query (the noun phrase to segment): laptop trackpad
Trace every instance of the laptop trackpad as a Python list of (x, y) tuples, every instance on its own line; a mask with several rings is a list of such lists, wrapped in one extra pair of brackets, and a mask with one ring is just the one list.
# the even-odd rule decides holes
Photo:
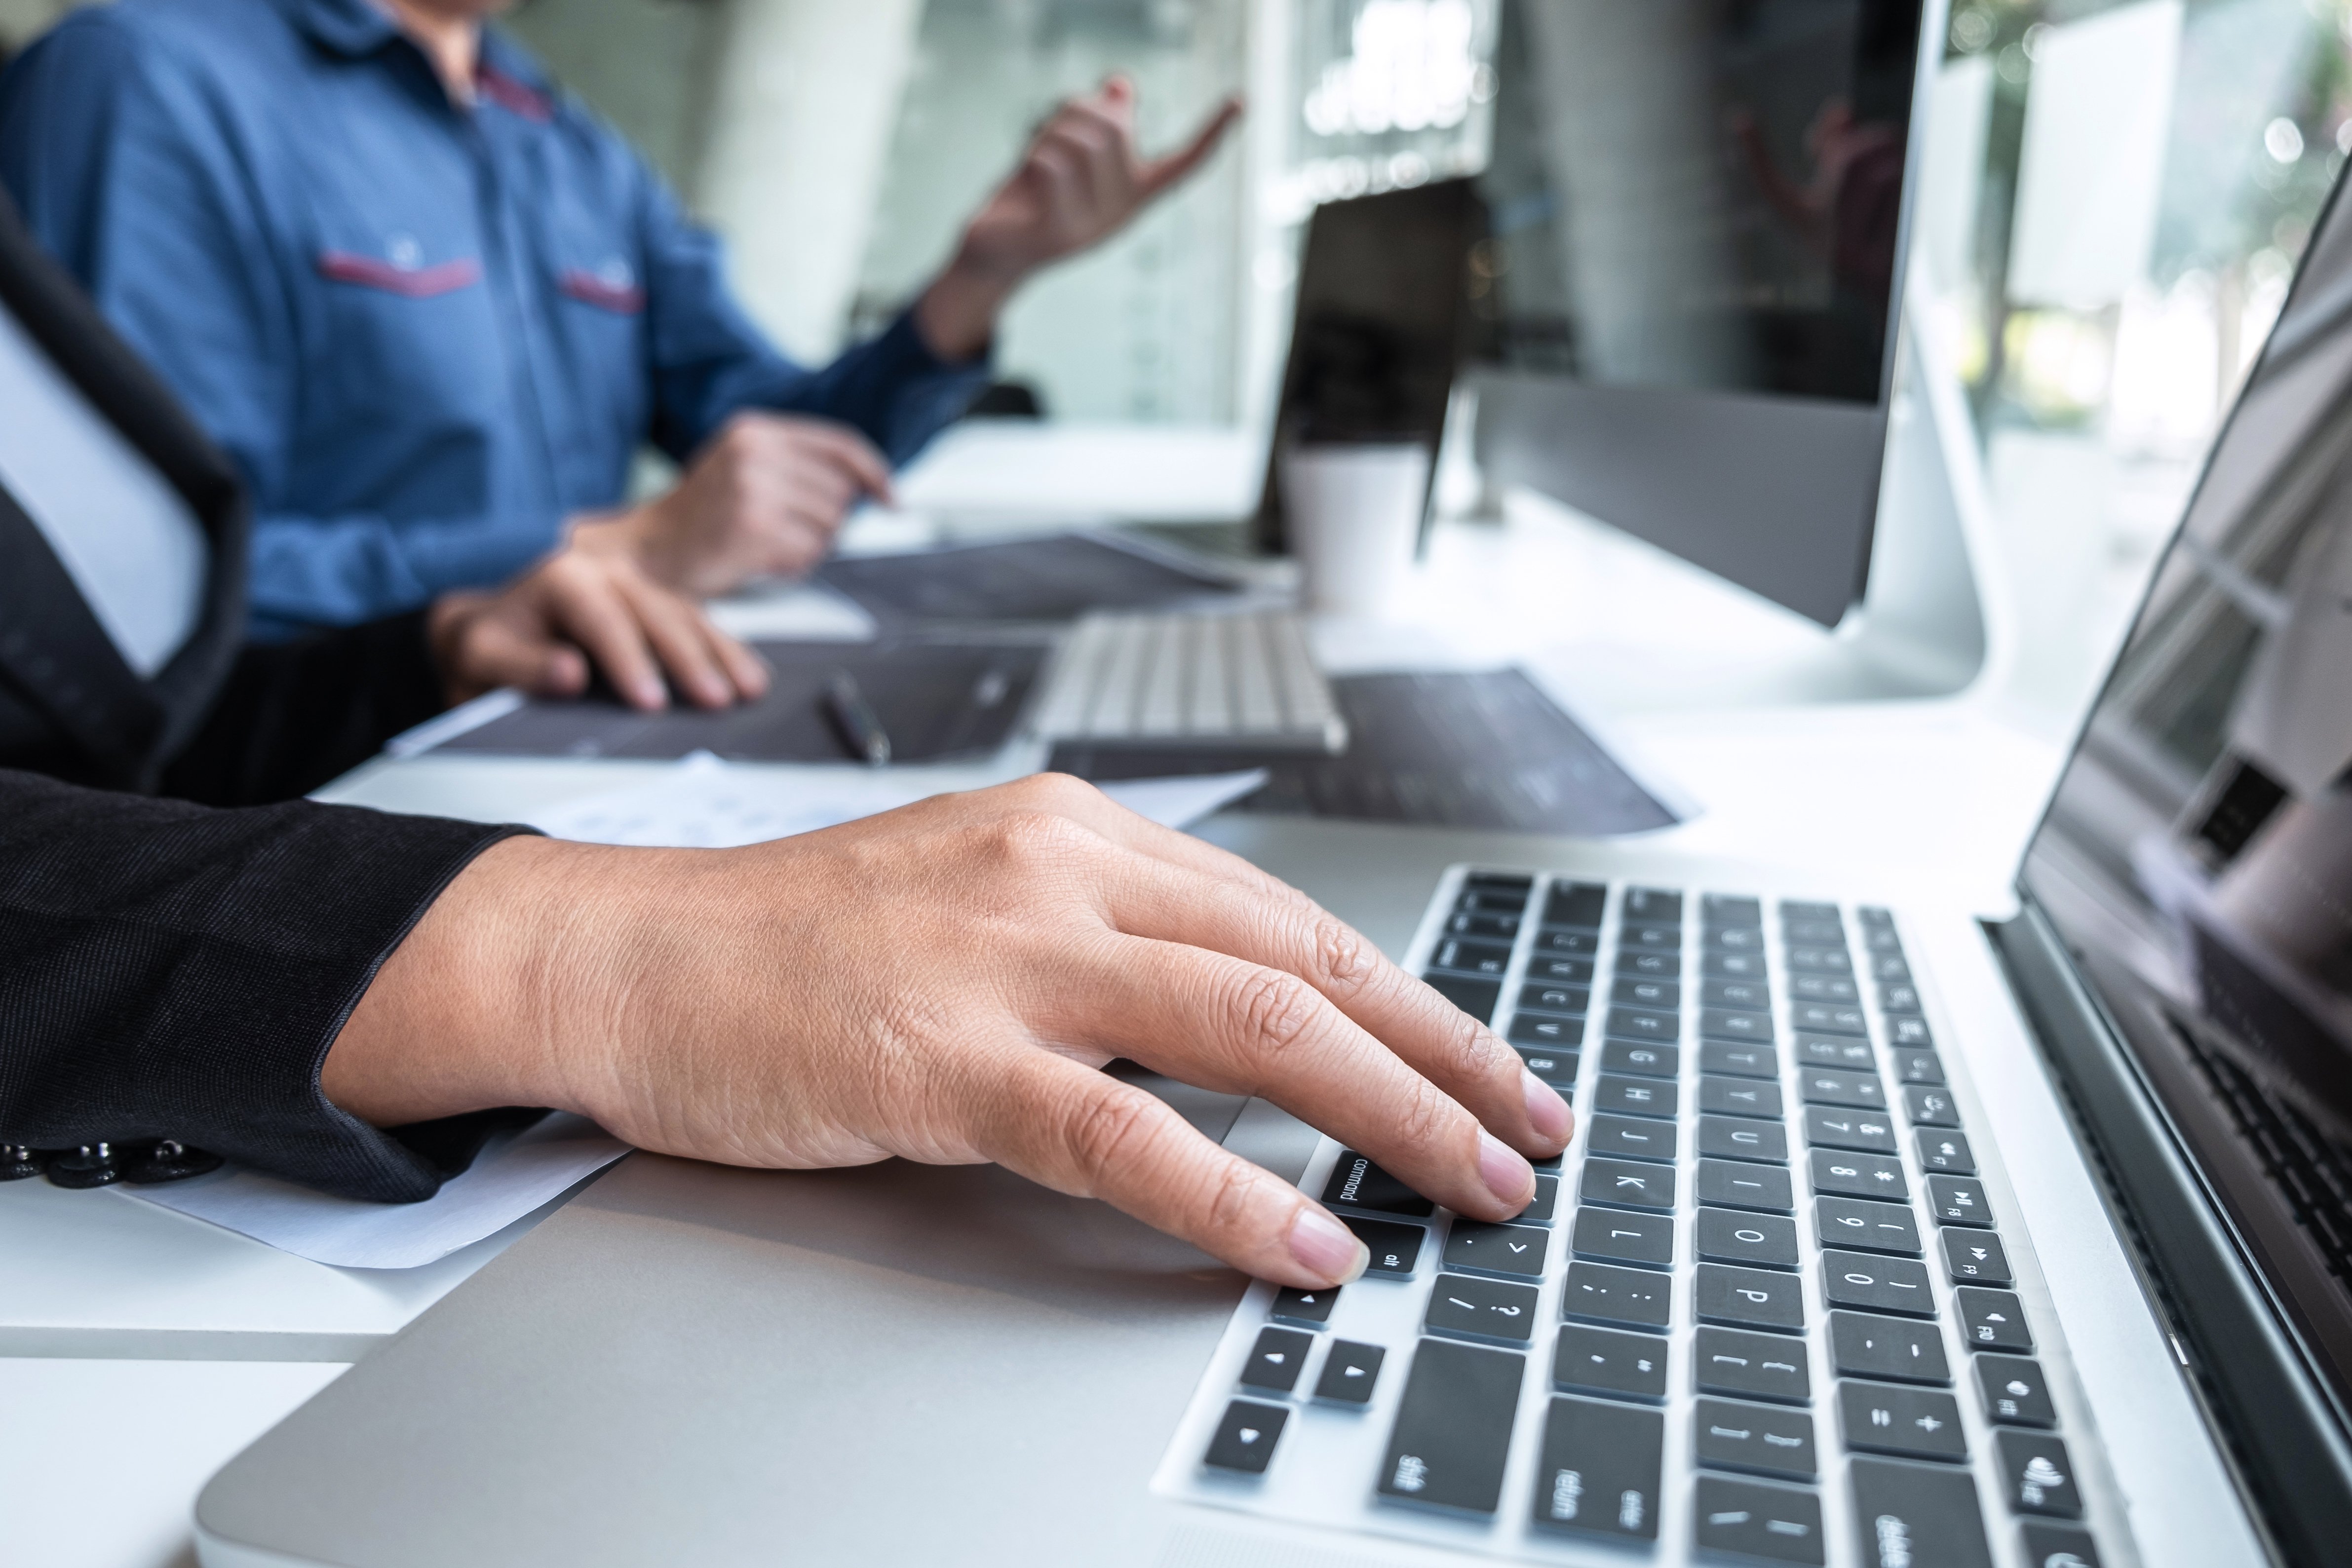
[(1118, 1078), (1143, 1088), (1170, 1104), (1198, 1131), (1244, 1158), (1294, 1184), (1300, 1179), (1319, 1139), (1315, 1129), (1267, 1102), (1255, 1098), (1219, 1093), (1184, 1083), (1121, 1060), (1106, 1069)]

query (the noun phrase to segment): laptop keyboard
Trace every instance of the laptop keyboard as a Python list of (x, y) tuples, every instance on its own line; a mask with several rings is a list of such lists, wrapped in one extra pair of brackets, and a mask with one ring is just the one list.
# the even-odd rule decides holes
[(1894, 916), (1881, 909), (1473, 871), (1450, 873), (1415, 951), (1428, 983), (1504, 1033), (1535, 1072), (1574, 1101), (1579, 1133), (1566, 1156), (1539, 1168), (1537, 1200), (1508, 1224), (1474, 1222), (1435, 1207), (1358, 1153), (1326, 1143), (1306, 1182), (1370, 1248), (1366, 1277), (1330, 1292), (1252, 1287), (1161, 1467), (1161, 1490), (1224, 1507), (1542, 1562), (1716, 1559), (1879, 1568), (2074, 1568), (2130, 1560), (2102, 1482), (2077, 1479), (2080, 1397), (2047, 1375), (2063, 1362), (2019, 1224), (1996, 1199), (1992, 1155), (1963, 1107)]

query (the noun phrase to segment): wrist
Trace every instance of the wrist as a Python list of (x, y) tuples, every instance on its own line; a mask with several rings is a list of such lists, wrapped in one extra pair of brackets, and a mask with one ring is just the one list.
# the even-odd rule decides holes
[(940, 360), (956, 364), (979, 358), (992, 343), (1001, 310), (1030, 275), (1030, 267), (986, 256), (967, 243), (925, 291), (914, 308), (915, 322), (928, 347)]

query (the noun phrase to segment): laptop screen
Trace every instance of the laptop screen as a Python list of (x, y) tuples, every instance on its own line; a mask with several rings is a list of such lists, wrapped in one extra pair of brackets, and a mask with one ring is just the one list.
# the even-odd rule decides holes
[(2026, 860), (2025, 885), (2054, 922), (2129, 1039), (2155, 1028), (2193, 1071), (2171, 1083), (2150, 1071), (2160, 1094), (2195, 1091), (2232, 1105), (2248, 1096), (2241, 1124), (2260, 1120), (2263, 1104), (2332, 1141), (2352, 1141), (2352, 214), (2339, 198), (2323, 222), (2281, 322), (2224, 431)]

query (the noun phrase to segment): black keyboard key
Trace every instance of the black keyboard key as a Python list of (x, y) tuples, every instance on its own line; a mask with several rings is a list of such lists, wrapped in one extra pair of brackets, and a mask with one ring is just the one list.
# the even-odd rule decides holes
[(1342, 1340), (1333, 1341), (1314, 1390), (1314, 1397), (1318, 1400), (1360, 1406), (1369, 1402), (1386, 1353), (1383, 1347)]
[(1749, 1011), (1769, 1011), (1771, 1002), (1769, 986), (1763, 981), (1711, 979), (1701, 983), (1700, 1000), (1703, 1007), (1721, 1008)]
[(2091, 1534), (2077, 1527), (2028, 1520), (2022, 1526), (2021, 1532), (2027, 1568), (2105, 1568)]
[(1418, 1344), (1377, 1484), (1383, 1496), (1472, 1512), (1492, 1514), (1497, 1504), (1525, 1361), (1518, 1354), (1425, 1339)]
[(1506, 1037), (1516, 1046), (1537, 1048), (1570, 1052), (1581, 1041), (1584, 1030), (1584, 1019), (1530, 1014), (1514, 1018)]
[(1543, 912), (1543, 925), (1597, 929), (1601, 923), (1606, 901), (1606, 886), (1587, 883), (1563, 883), (1554, 884), (1549, 892)]
[(1663, 1403), (1667, 1392), (1668, 1347), (1654, 1335), (1570, 1324), (1562, 1327), (1559, 1333), (1553, 1366), (1553, 1382), (1558, 1390)]
[(1680, 1038), (1681, 1025), (1678, 1014), (1622, 1007), (1612, 1007), (1606, 1016), (1605, 1031), (1609, 1038), (1672, 1046)]
[(1433, 970), (1424, 976), (1424, 982), (1463, 1011), (1483, 1023), (1491, 1023), (1501, 988), (1499, 980), (1475, 978)]
[(1892, 911), (1883, 906), (1865, 905), (1857, 907), (1857, 917), (1866, 928), (1878, 929), (1892, 929), (1896, 922)]
[(1321, 1201), (1327, 1205), (1342, 1205), (1391, 1214), (1422, 1217), (1433, 1215), (1434, 1205), (1380, 1167), (1368, 1157), (1351, 1150), (1343, 1150), (1322, 1190)]
[(1974, 1349), (2027, 1353), (2034, 1347), (2019, 1297), (2006, 1291), (1964, 1286), (1955, 1290), (1955, 1298), (1963, 1322), (1963, 1339)]
[(1891, 1015), (1918, 1016), (1924, 1011), (1916, 986), (1906, 982), (1880, 986), (1879, 997), (1882, 1011)]
[(1575, 957), (1543, 954), (1539, 951), (1529, 962), (1525, 975), (1528, 982), (1553, 985), (1570, 985), (1589, 986), (1594, 976), (1594, 965), (1591, 957)]
[(1806, 1140), (1813, 1147), (1894, 1155), (1898, 1149), (1893, 1124), (1884, 1114), (1836, 1106), (1811, 1105), (1803, 1112)]
[(1771, 1081), (1777, 1079), (1779, 1071), (1777, 1054), (1770, 1046), (1706, 1041), (1700, 1047), (1700, 1069), (1704, 1074)]
[(1673, 1167), (1589, 1156), (1584, 1165), (1579, 1194), (1584, 1203), (1654, 1211), (1671, 1210), (1675, 1205), (1676, 1172)]
[(1855, 1459), (1850, 1466), (1851, 1489), (1862, 1562), (1869, 1568), (1993, 1568), (1973, 1478), (1966, 1470), (1931, 1468), (1882, 1459)]
[(1676, 953), (1621, 949), (1615, 958), (1615, 972), (1622, 976), (1638, 976), (1664, 979), (1677, 979), (1681, 973), (1681, 960)]
[(1977, 1174), (1972, 1153), (1966, 1136), (1957, 1132), (1921, 1130), (1915, 1134), (1915, 1145), (1923, 1168), (1931, 1175), (1938, 1173), (1969, 1176)]
[(1480, 1222), (1455, 1218), (1442, 1254), (1442, 1267), (1450, 1270), (1464, 1270), (1516, 1279), (1540, 1279), (1548, 1254), (1549, 1232), (1534, 1226)]
[(1299, 1331), (1276, 1327), (1263, 1328), (1238, 1380), (1244, 1385), (1269, 1392), (1288, 1393), (1294, 1388), (1314, 1341), (1311, 1334)]
[(1774, 1029), (1769, 1013), (1718, 1009), (1702, 1009), (1699, 1019), (1699, 1032), (1704, 1039), (1745, 1042), (1769, 1042), (1774, 1039)]
[(1589, 988), (1579, 986), (1565, 986), (1538, 980), (1523, 985), (1517, 1002), (1519, 1011), (1573, 1016), (1582, 1015), (1589, 1010), (1591, 993)]
[(1922, 1253), (1921, 1239), (1911, 1210), (1906, 1207), (1833, 1197), (1820, 1197), (1815, 1201), (1816, 1233), (1823, 1247), (1886, 1253), (1916, 1258)]
[(1853, 980), (1836, 976), (1813, 973), (1797, 973), (1790, 977), (1790, 988), (1792, 996), (1800, 1000), (1822, 1002), (1853, 1002), (1859, 1000), (1859, 990)]
[(1531, 1223), (1550, 1223), (1555, 1218), (1559, 1178), (1557, 1175), (1538, 1172), (1536, 1177), (1537, 1187), (1535, 1196), (1517, 1218), (1520, 1221)]
[(1457, 911), (1487, 914), (1515, 915), (1523, 913), (1528, 891), (1526, 886), (1513, 887), (1490, 886), (1465, 883), (1454, 906)]
[(1843, 944), (1846, 939), (1846, 931), (1841, 916), (1833, 912), (1826, 915), (1790, 917), (1784, 914), (1781, 933), (1783, 941), (1792, 946)]
[(1442, 1272), (1437, 1278), (1424, 1312), (1424, 1328), (1428, 1333), (1526, 1344), (1532, 1333), (1538, 1307), (1538, 1291), (1535, 1286)]
[(1955, 1283), (1985, 1286), (2009, 1286), (2015, 1281), (1999, 1237), (1989, 1230), (1953, 1228), (1942, 1231), (1940, 1240), (1948, 1274)]
[(1838, 1384), (1838, 1399), (1844, 1440), (1849, 1450), (1934, 1459), (1964, 1461), (1968, 1454), (1958, 1403), (1950, 1394), (1930, 1389), (1847, 1380)]
[(1874, 1051), (1866, 1040), (1845, 1037), (1801, 1034), (1795, 1037), (1794, 1053), (1801, 1066), (1869, 1072), (1875, 1070)]
[(1737, 1212), (1721, 1208), (1703, 1207), (1697, 1212), (1695, 1228), (1695, 1252), (1699, 1260), (1753, 1267), (1794, 1270), (1799, 1265), (1799, 1246), (1796, 1227), (1792, 1219), (1771, 1215)]
[(1678, 1077), (1680, 1051), (1675, 1046), (1630, 1042), (1621, 1039), (1612, 1039), (1603, 1043), (1600, 1066), (1601, 1072), (1668, 1079)]
[(1853, 972), (1853, 960), (1843, 946), (1794, 946), (1788, 949), (1785, 956), (1787, 966), (1791, 971), (1822, 973), (1843, 976)]
[(1446, 920), (1444, 929), (1450, 936), (1508, 942), (1517, 936), (1521, 917), (1517, 914), (1485, 913), (1473, 910), (1458, 910)]
[(1974, 1371), (1987, 1417), (1997, 1424), (2048, 1429), (2057, 1426), (2056, 1412), (2039, 1364), (2032, 1359), (1987, 1354), (1974, 1357)]
[(1981, 1182), (1973, 1177), (1931, 1175), (1927, 1179), (1930, 1211), (1941, 1225), (1990, 1228), (1995, 1224)]
[(1937, 1310), (1931, 1281), (1925, 1265), (1910, 1259), (1874, 1256), (1840, 1250), (1824, 1250), (1822, 1260), (1824, 1298), (1831, 1306), (1932, 1318)]
[(1214, 1433), (1203, 1461), (1207, 1466), (1243, 1474), (1262, 1474), (1267, 1467), (1288, 1416), (1287, 1407), (1237, 1398), (1230, 1403)]
[(1900, 956), (1903, 951), (1900, 940), (1891, 925), (1864, 927), (1864, 945), (1870, 952)]
[(1578, 1257), (1663, 1270), (1671, 1268), (1674, 1259), (1674, 1220), (1670, 1215), (1635, 1213), (1586, 1207), (1578, 1212), (1571, 1232), (1571, 1249)]
[(1540, 956), (1570, 956), (1589, 958), (1598, 951), (1599, 933), (1587, 930), (1546, 929), (1539, 931), (1534, 944), (1534, 952)]
[(1825, 1562), (1820, 1500), (1812, 1492), (1703, 1475), (1697, 1480), (1694, 1494), (1694, 1541), (1704, 1551), (1795, 1564), (1820, 1565)]
[(1508, 941), (1487, 941), (1449, 936), (1440, 940), (1427, 967), (1433, 972), (1487, 978), (1497, 977), (1507, 968), (1513, 946)]
[(1703, 1077), (1700, 1082), (1699, 1106), (1703, 1113), (1780, 1121), (1784, 1113), (1780, 1088), (1775, 1083), (1738, 1079)]
[[(1529, 1071), (1546, 1083), (1563, 1090), (1572, 1089), (1580, 1061), (1580, 1055), (1573, 1050), (1558, 1050), (1523, 1045), (1515, 1042), (1515, 1046)], [(1527, 1019), (1516, 1021), (1512, 1031), (1515, 1036)]]
[(1717, 1398), (1698, 1399), (1693, 1418), (1696, 1458), (1701, 1465), (1800, 1479), (1811, 1479), (1817, 1474), (1811, 1416), (1805, 1411), (1740, 1403)]
[(2070, 1456), (2063, 1440), (2054, 1435), (2005, 1429), (1993, 1435), (1998, 1469), (2003, 1479), (2009, 1505), (2015, 1511), (2069, 1520), (2081, 1518), (2082, 1504)]
[(1909, 982), (1913, 977), (1906, 961), (1898, 954), (1871, 954), (1867, 962), (1868, 972), (1874, 978), (1883, 983)]
[(1936, 1042), (1927, 1022), (1921, 1018), (1891, 1014), (1886, 1019), (1886, 1037), (1890, 1044), (1899, 1048), (1933, 1050)]
[(1790, 1179), (1787, 1169), (1765, 1165), (1733, 1163), (1703, 1158), (1699, 1163), (1695, 1191), (1698, 1203), (1780, 1214), (1792, 1213), (1794, 1205)]
[(1621, 928), (1618, 938), (1621, 948), (1640, 951), (1678, 952), (1682, 944), (1682, 932), (1679, 926), (1657, 925), (1628, 925)]
[(1670, 1276), (1581, 1260), (1570, 1265), (1562, 1294), (1563, 1314), (1569, 1318), (1605, 1324), (1664, 1332), (1670, 1321)]
[(1748, 1328), (1795, 1334), (1803, 1331), (1802, 1300), (1798, 1275), (1704, 1263), (1697, 1265), (1695, 1290), (1696, 1313), (1700, 1321), (1730, 1327)]
[(1628, 887), (1621, 909), (1621, 919), (1629, 923), (1638, 922), (1678, 925), (1682, 922), (1684, 910), (1683, 894), (1678, 891), (1640, 887)]
[(1693, 1343), (1695, 1386), (1701, 1392), (1794, 1404), (1809, 1403), (1811, 1395), (1808, 1352), (1802, 1340), (1705, 1325), (1697, 1330)]
[(1678, 1086), (1671, 1082), (1603, 1074), (1597, 1078), (1591, 1109), (1596, 1113), (1610, 1113), (1672, 1120), (1678, 1114)]
[(1610, 998), (1612, 1005), (1649, 1009), (1671, 1013), (1679, 1009), (1681, 987), (1678, 983), (1639, 976), (1621, 976), (1612, 983)]
[(1761, 953), (1765, 946), (1763, 932), (1759, 928), (1740, 926), (1707, 926), (1702, 932), (1702, 946), (1709, 949), (1735, 952)]
[(1268, 1313), (1271, 1317), (1291, 1322), (1317, 1325), (1327, 1323), (1333, 1306), (1341, 1292), (1340, 1286), (1307, 1291), (1286, 1287), (1279, 1290)]
[(1678, 1130), (1673, 1124), (1612, 1115), (1593, 1115), (1584, 1128), (1587, 1151), (1591, 1154), (1672, 1163), (1677, 1152)]
[(1767, 960), (1761, 953), (1745, 953), (1713, 950), (1702, 954), (1700, 973), (1707, 978), (1766, 981), (1769, 973)]
[(1591, 1400), (1557, 1396), (1549, 1405), (1536, 1480), (1533, 1516), (1537, 1523), (1620, 1539), (1654, 1541), (1664, 1442), (1663, 1413)]
[(1851, 1196), (1883, 1201), (1906, 1203), (1910, 1200), (1907, 1184), (1900, 1161), (1891, 1156), (1850, 1152), (1814, 1150), (1809, 1155), (1812, 1189), (1818, 1195)]
[(1943, 1086), (1946, 1082), (1937, 1054), (1932, 1051), (1897, 1050), (1892, 1053), (1895, 1078), (1901, 1083), (1927, 1086)]
[(1831, 921), (1842, 921), (1842, 912), (1838, 904), (1829, 902), (1783, 899), (1779, 905), (1782, 922), (1806, 920)]
[(1935, 1324), (1846, 1311), (1833, 1311), (1828, 1314), (1830, 1345), (1834, 1369), (1838, 1375), (1909, 1383), (1948, 1385), (1952, 1380), (1940, 1331)]
[(1343, 1216), (1339, 1217), (1370, 1250), (1367, 1273), (1402, 1278), (1412, 1275), (1426, 1232), (1422, 1227)]
[(1706, 1155), (1744, 1161), (1786, 1164), (1787, 1144), (1784, 1128), (1770, 1124), (1704, 1115), (1699, 1118), (1696, 1143), (1697, 1153)]
[(1473, 891), (1513, 894), (1523, 901), (1533, 887), (1532, 874), (1513, 871), (1472, 871), (1465, 873), (1461, 885), (1465, 894)]
[(1708, 894), (1701, 896), (1702, 920), (1710, 925), (1760, 927), (1763, 922), (1761, 901), (1752, 896)]
[(1884, 1089), (1874, 1073), (1811, 1068), (1800, 1073), (1800, 1092), (1805, 1103), (1883, 1111), (1886, 1107)]
[(1915, 1127), (1956, 1128), (1961, 1124), (1956, 1104), (1948, 1089), (1944, 1087), (1912, 1084), (1904, 1086), (1903, 1094), (1906, 1114)]

